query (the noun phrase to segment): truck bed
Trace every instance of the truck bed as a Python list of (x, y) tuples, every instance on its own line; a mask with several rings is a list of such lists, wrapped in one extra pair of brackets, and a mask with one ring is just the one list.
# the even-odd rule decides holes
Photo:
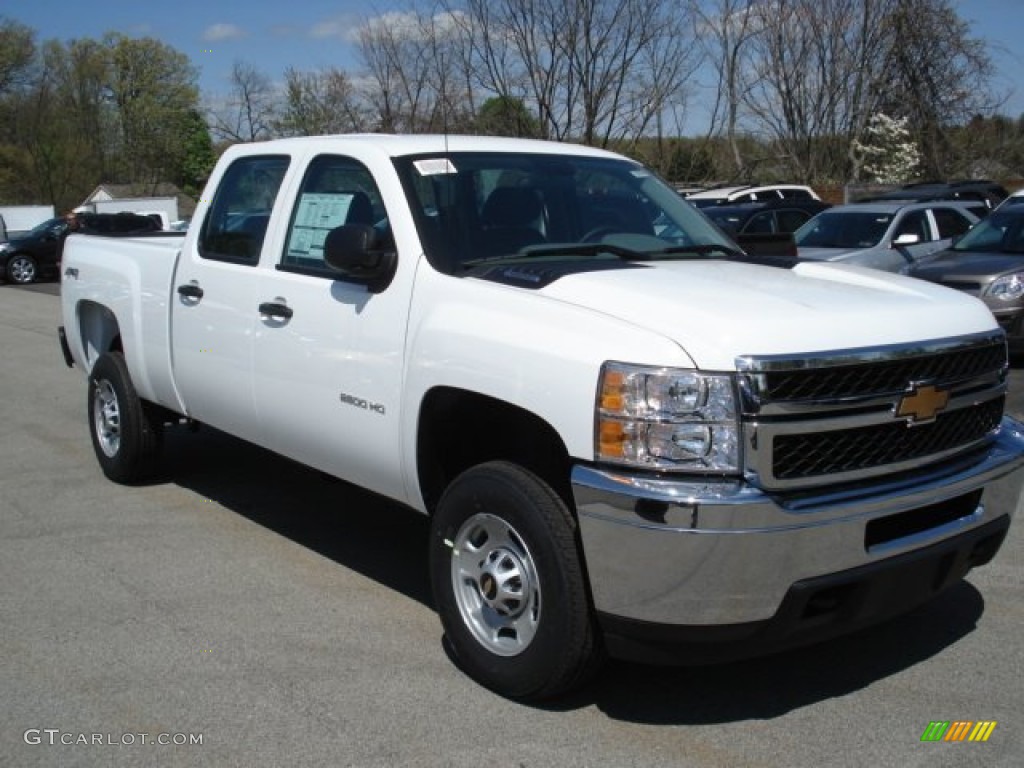
[[(116, 316), (121, 333), (120, 345), (124, 350), (137, 391), (142, 398), (178, 410), (182, 409), (174, 389), (170, 365), (169, 342), (170, 291), (177, 257), (185, 238), (183, 233), (155, 232), (147, 235), (119, 236), (72, 235), (66, 242), (61, 267), (61, 298), (65, 318), (77, 314), (82, 320), (76, 327), (85, 328), (92, 313), (109, 310)], [(91, 369), (100, 351), (87, 347), (82, 338), (71, 333), (67, 339), (77, 359)]]

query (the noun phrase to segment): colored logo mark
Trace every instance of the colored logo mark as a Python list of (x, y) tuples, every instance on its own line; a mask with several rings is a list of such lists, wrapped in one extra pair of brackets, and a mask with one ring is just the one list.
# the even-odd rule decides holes
[(976, 742), (984, 742), (988, 740), (997, 725), (997, 721), (931, 721), (926, 728), (920, 739), (923, 742), (961, 742), (965, 741)]

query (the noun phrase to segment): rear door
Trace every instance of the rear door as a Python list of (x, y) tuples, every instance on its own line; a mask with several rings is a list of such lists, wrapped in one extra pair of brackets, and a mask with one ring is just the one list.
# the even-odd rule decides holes
[(268, 221), (279, 201), (281, 187), (290, 163), (287, 155), (252, 155), (239, 157), (224, 172), (196, 239), (188, 238), (172, 285), (171, 298), (173, 366), (179, 397), (190, 416), (241, 437), (257, 441), (259, 433), (253, 394), (253, 338), (259, 317), (257, 294), (260, 256), (265, 246)]

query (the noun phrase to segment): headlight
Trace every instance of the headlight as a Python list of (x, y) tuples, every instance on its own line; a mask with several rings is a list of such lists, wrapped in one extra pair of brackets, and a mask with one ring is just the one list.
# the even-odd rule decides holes
[(1024, 273), (1019, 272), (1000, 277), (991, 283), (986, 292), (986, 294), (1003, 301), (1011, 301), (1019, 299), (1024, 295)]
[(0, 253), (6, 252), (12, 249), (12, 247), (9, 242), (0, 243)]
[(736, 472), (739, 468), (739, 429), (733, 380), (729, 375), (700, 373), (690, 370), (643, 367), (607, 362), (602, 368), (598, 391), (595, 437), (595, 453), (597, 460), (650, 469), (711, 472)]

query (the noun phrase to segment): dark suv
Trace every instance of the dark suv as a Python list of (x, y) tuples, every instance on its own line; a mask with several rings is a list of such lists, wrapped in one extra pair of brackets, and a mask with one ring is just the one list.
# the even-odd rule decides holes
[(828, 203), (816, 200), (792, 200), (715, 206), (702, 208), (701, 212), (732, 238), (750, 255), (783, 255), (796, 257), (796, 247), (792, 235), (796, 230), (815, 215), (831, 207)]
[[(0, 279), (19, 284), (31, 283), (44, 276), (53, 276), (57, 274), (62, 246), (70, 228), (64, 218), (54, 218), (43, 222), (25, 234), (0, 245)], [(80, 233), (103, 235), (130, 235), (156, 231), (161, 228), (152, 218), (132, 213), (81, 213), (76, 216), (81, 223)]]
[(1005, 199), (1008, 194), (1006, 189), (997, 183), (986, 180), (964, 180), (949, 182), (924, 182), (905, 185), (897, 189), (871, 196), (856, 202), (928, 202), (944, 200), (957, 200), (968, 204), (977, 203), (971, 208), (971, 212), (982, 218)]

